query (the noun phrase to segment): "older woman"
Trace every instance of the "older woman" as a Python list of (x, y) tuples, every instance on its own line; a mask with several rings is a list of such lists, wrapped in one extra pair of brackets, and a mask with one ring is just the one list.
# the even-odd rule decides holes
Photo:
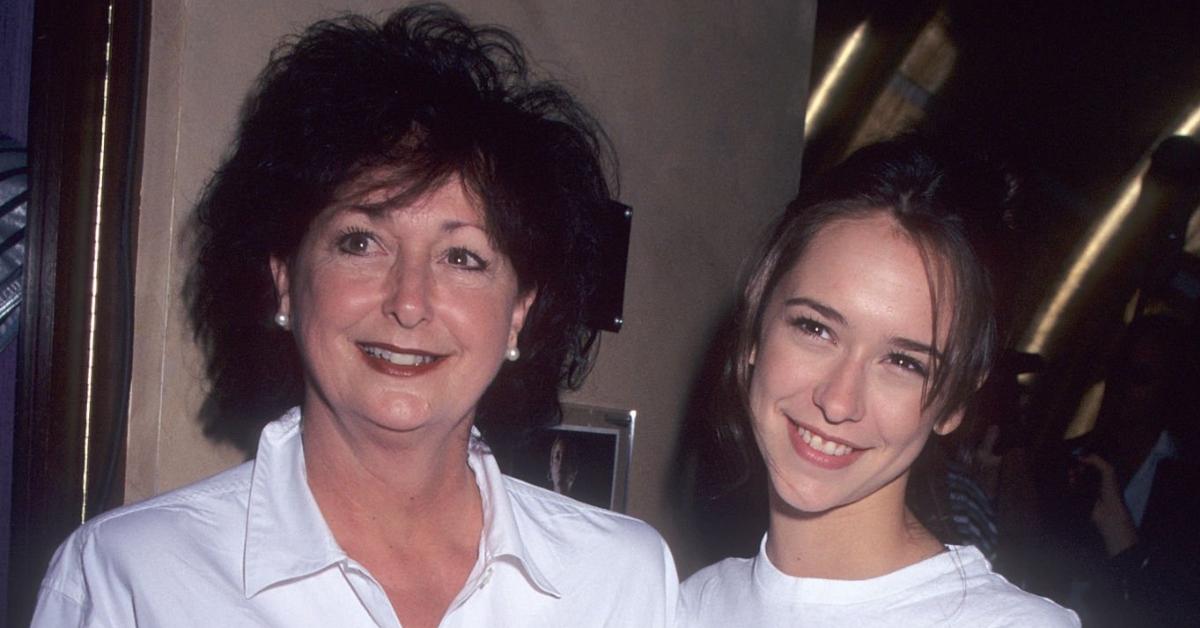
[(95, 518), (73, 534), (59, 550), (43, 583), (35, 626), (661, 626), (673, 622), (676, 579), (671, 558), (659, 535), (641, 522), (579, 503), (501, 475), (478, 430), (516, 429), (556, 417), (558, 386), (576, 384), (587, 367), (593, 334), (581, 322), (597, 263), (591, 225), (610, 198), (601, 161), (604, 139), (587, 114), (560, 88), (528, 79), (520, 45), (501, 29), (471, 27), (452, 11), (436, 5), (400, 10), (381, 25), (354, 16), (318, 23), (275, 52), (247, 106), (236, 144), (198, 204), (200, 253), (190, 292), (196, 332), (206, 349), (213, 390), (208, 409), (252, 423), (284, 413), (263, 429), (254, 460), (200, 483)]
[(908, 139), (864, 148), (792, 203), (753, 262), (737, 311), (737, 340), (726, 371), (741, 397), (769, 479), (769, 528), (756, 558), (724, 560), (693, 575), (680, 591), (688, 626), (1078, 626), (1075, 615), (1045, 599), (1026, 594), (997, 575), (976, 548), (943, 545), (905, 503), (915, 462), (935, 434), (948, 434), (963, 422), (965, 404), (987, 373), (995, 334), (988, 279), (968, 237), (968, 227), (986, 201), (987, 174), (946, 160), (917, 140)]

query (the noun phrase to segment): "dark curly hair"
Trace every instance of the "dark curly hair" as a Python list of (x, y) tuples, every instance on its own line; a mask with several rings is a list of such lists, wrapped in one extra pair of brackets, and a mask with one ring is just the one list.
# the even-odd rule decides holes
[(505, 364), (478, 404), (476, 422), (483, 429), (551, 423), (559, 419), (558, 390), (579, 387), (591, 364), (597, 332), (584, 324), (584, 313), (593, 293), (599, 252), (594, 221), (612, 197), (606, 173), (616, 171), (611, 144), (595, 121), (560, 85), (531, 78), (520, 42), (501, 28), (469, 25), (461, 15), (438, 3), (400, 9), (381, 23), (353, 14), (318, 22), (276, 48), (246, 102), (232, 149), (206, 186), (194, 212), (197, 260), (188, 281), (187, 295), (195, 338), (205, 352), (211, 388), (201, 413), (209, 436), (229, 439), (251, 451), (260, 425), (302, 400), (305, 385), (300, 356), (290, 335), (270, 323), (278, 305), (268, 259), (291, 260), (315, 216), (336, 199), (339, 190), (368, 173), (388, 172), (387, 188), (400, 190), (389, 204), (412, 200), (458, 175), (481, 203), (490, 236), (515, 269), (521, 291), (538, 290), (519, 339), (522, 360)]

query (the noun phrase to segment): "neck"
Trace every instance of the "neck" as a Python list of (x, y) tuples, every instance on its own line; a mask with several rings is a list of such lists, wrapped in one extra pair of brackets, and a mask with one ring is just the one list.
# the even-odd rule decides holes
[(848, 580), (859, 580), (882, 576), (940, 553), (945, 548), (904, 506), (904, 483), (898, 479), (899, 487), (889, 486), (862, 500), (819, 513), (799, 512), (787, 504), (772, 490), (771, 509), (766, 552), (774, 566), (790, 576)]
[(466, 462), (471, 423), (468, 419), (440, 434), (394, 434), (381, 429), (367, 428), (368, 434), (331, 416), (305, 413), (303, 440), (308, 483), (318, 505), (338, 540), (346, 533), (366, 533), (392, 539), (420, 539), (427, 535), (443, 536), (460, 528), (464, 538), (475, 539), (482, 524), (482, 504), (474, 476)]

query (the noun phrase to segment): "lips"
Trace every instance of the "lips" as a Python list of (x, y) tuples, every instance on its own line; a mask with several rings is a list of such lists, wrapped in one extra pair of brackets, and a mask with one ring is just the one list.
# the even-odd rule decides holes
[(357, 344), (367, 365), (378, 372), (391, 376), (402, 377), (412, 377), (424, 374), (440, 366), (445, 356), (421, 350), (396, 347), (388, 344), (361, 342)]
[(799, 457), (821, 468), (833, 470), (844, 468), (856, 461), (866, 449), (847, 442), (836, 439), (788, 419), (788, 434), (793, 448)]

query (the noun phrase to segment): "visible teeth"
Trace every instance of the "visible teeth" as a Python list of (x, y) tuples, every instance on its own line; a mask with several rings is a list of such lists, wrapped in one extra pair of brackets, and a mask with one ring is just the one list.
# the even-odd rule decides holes
[(814, 449), (821, 452), (826, 455), (838, 457), (846, 455), (852, 452), (854, 449), (846, 445), (826, 440), (820, 436), (802, 427), (798, 427), (799, 432), (801, 437), (804, 442)]
[(377, 358), (382, 359), (394, 364), (404, 366), (416, 366), (426, 364), (435, 360), (433, 356), (404, 353), (391, 352), (376, 347), (364, 346), (362, 348), (367, 354)]

